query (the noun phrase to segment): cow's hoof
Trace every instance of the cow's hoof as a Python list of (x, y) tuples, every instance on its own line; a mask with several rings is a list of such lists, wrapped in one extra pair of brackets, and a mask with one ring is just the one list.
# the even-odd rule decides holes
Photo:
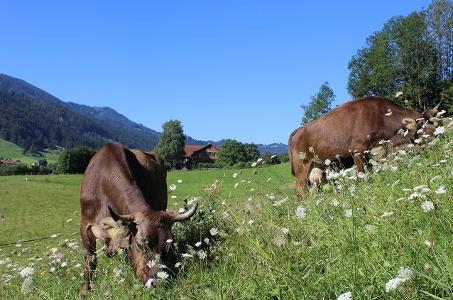
[(79, 294), (79, 299), (83, 299), (87, 297), (89, 294), (89, 290), (90, 292), (91, 288), (90, 284), (86, 283), (84, 283), (80, 289)]

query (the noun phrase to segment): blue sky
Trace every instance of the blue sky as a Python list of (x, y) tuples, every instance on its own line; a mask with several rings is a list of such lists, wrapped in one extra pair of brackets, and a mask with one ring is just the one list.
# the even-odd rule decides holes
[(136, 122), (160, 131), (163, 123), (171, 119), (179, 119), (183, 124), (185, 133), (199, 140), (233, 138), (243, 142), (267, 143), (278, 142), (286, 143), (289, 135), (299, 125), (303, 113), (299, 105), (306, 104), (324, 81), (328, 81), (337, 96), (336, 105), (350, 99), (347, 90), (348, 62), (358, 49), (364, 46), (366, 37), (380, 29), (389, 18), (425, 8), (431, 1), (414, 0), (352, 1), (105, 1), (0, 1), (2, 37), (0, 48), (0, 72), (23, 79), (47, 91), (63, 100), (94, 106), (109, 106)]

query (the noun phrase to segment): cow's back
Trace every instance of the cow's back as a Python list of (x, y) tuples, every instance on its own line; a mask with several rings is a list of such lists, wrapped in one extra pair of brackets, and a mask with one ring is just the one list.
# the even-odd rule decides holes
[(167, 184), (166, 180), (167, 172), (158, 154), (154, 152), (143, 152), (137, 149), (131, 149), (131, 151), (135, 156), (143, 169), (143, 174), (138, 180), (141, 188), (148, 202), (154, 210), (166, 210), (167, 206)]

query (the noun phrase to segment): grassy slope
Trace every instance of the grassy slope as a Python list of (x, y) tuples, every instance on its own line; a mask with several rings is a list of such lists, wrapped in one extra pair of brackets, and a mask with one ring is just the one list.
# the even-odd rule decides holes
[[(195, 258), (183, 260), (183, 271), (162, 288), (144, 290), (133, 276), (127, 263), (121, 256), (111, 259), (100, 257), (92, 298), (175, 298), (268, 299), (273, 297), (284, 299), (330, 299), (351, 290), (357, 299), (413, 299), (425, 296), (424, 291), (445, 297), (451, 290), (453, 270), (445, 265), (453, 262), (453, 226), (451, 217), (453, 210), (452, 138), (451, 134), (422, 152), (401, 156), (396, 163), (397, 170), (378, 171), (365, 181), (339, 180), (341, 192), (309, 195), (302, 201), (296, 198), (293, 191), (285, 188), (292, 179), (288, 164), (243, 171), (233, 179), (234, 170), (171, 172), (168, 177), (168, 184), (176, 183), (177, 189), (170, 193), (170, 208), (176, 209), (182, 206), (184, 197), (201, 196), (202, 202), (197, 218), (175, 229), (175, 236), (179, 244), (178, 254), (189, 251), (184, 245), (189, 244), (195, 249), (194, 243), (208, 237), (211, 245), (202, 244), (203, 249), (209, 253), (208, 259), (200, 260), (194, 251)], [(80, 272), (81, 254), (67, 247), (73, 240), (78, 242), (78, 193), (81, 176), (28, 176), (0, 177), (0, 212), (4, 212), (5, 220), (0, 223), (0, 243), (61, 233), (60, 237), (17, 247), (0, 247), (0, 276), (11, 273), (15, 278), (5, 284), (0, 277), (0, 298), (10, 299), (24, 297), (20, 292), (23, 280), (17, 274), (24, 266), (35, 264), (34, 290), (26, 296), (33, 298), (74, 298), (81, 283)], [(385, 293), (384, 284), (396, 276), (400, 268), (407, 266), (416, 272), (415, 278), (405, 283), (396, 291)], [(413, 188), (420, 185), (427, 185), (430, 191), (425, 193), (423, 199), (407, 200)], [(422, 210), (421, 203), (428, 199), (434, 203), (435, 209), (427, 213)], [(296, 217), (295, 210), (300, 204), (305, 208), (306, 215), (303, 220)], [(214, 243), (208, 231), (213, 225), (221, 231)], [(49, 248), (58, 247), (59, 263), (49, 254)], [(443, 194), (434, 193), (442, 185), (448, 190)], [(350, 208), (354, 210), (351, 219), (344, 214)], [(425, 245), (425, 240), (434, 240), (433, 248)], [(281, 200), (286, 200), (277, 207), (273, 203)], [(47, 273), (51, 266), (55, 267), (55, 272)], [(217, 185), (206, 190), (217, 179)], [(288, 234), (282, 233), (282, 228), (288, 228)], [(68, 267), (60, 266), (67, 261)], [(285, 243), (279, 247), (276, 242)]]
[(46, 159), (49, 163), (53, 163), (58, 161), (58, 156), (59, 158), (60, 151), (56, 150), (45, 150), (39, 155), (23, 154), (23, 149), (15, 144), (0, 138), (0, 157), (6, 158), (8, 159), (19, 160), (24, 163), (29, 164), (41, 159)]

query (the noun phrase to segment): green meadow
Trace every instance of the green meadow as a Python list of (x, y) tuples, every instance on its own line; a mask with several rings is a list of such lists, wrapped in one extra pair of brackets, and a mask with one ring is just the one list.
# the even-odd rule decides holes
[(58, 161), (58, 158), (61, 152), (60, 150), (45, 150), (38, 154), (31, 154), (25, 151), (17, 145), (15, 144), (0, 138), (0, 157), (7, 159), (19, 160), (23, 163), (30, 164), (37, 161), (42, 159), (46, 159), (50, 163), (54, 163)]
[[(167, 183), (177, 188), (169, 191), (169, 209), (178, 211), (196, 197), (200, 202), (199, 210), (192, 220), (174, 226), (175, 244), (173, 251), (176, 260), (167, 263), (166, 273), (170, 275), (155, 288), (146, 290), (133, 275), (125, 255), (121, 253), (110, 259), (100, 251), (91, 299), (338, 299), (349, 299), (349, 292), (354, 299), (450, 299), (453, 295), (453, 133), (448, 133), (421, 148), (404, 151), (380, 161), (364, 178), (357, 178), (353, 172), (334, 173), (327, 188), (320, 192), (308, 192), (302, 200), (295, 196), (289, 163), (241, 170), (209, 170), (168, 172)], [(3, 216), (0, 226), (0, 299), (75, 299), (82, 282), (82, 253), (80, 248), (78, 195), (82, 176), (72, 175), (0, 177), (0, 212)], [(27, 269), (34, 274), (26, 276)]]

